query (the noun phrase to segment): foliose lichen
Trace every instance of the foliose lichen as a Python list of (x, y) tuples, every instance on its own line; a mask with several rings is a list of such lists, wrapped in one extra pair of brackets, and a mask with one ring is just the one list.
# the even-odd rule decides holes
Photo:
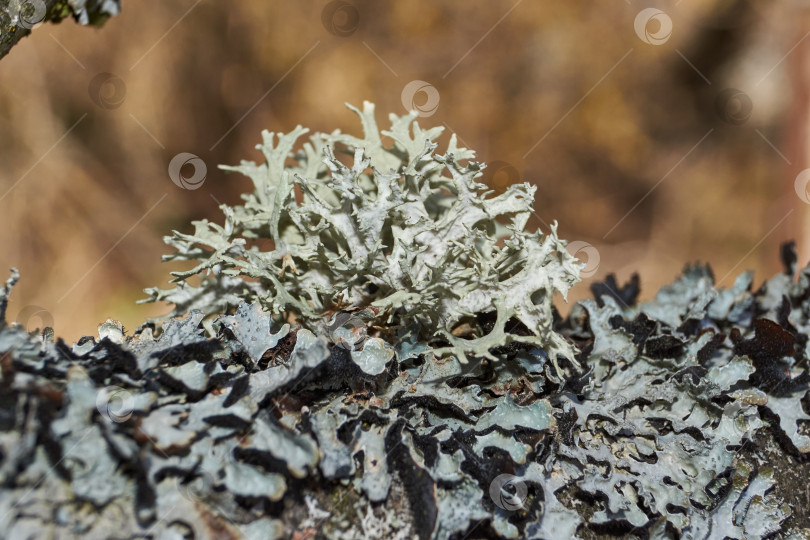
[[(366, 537), (375, 538), (593, 538), (607, 532), (666, 538), (768, 538), (779, 532), (796, 539), (809, 531), (803, 503), (785, 504), (792, 490), (776, 482), (790, 469), (809, 475), (805, 409), (808, 399), (807, 351), (810, 322), (810, 266), (794, 281), (795, 267), (789, 267), (753, 292), (750, 272), (740, 276), (731, 289), (716, 290), (709, 267), (693, 266), (649, 303), (636, 304), (637, 285), (618, 287), (612, 278), (594, 287), (596, 299), (579, 302), (555, 330), (580, 346), (579, 360), (588, 372), (558, 388), (541, 374), (548, 359), (541, 349), (510, 349), (506, 361), (463, 364), (454, 356), (437, 358), (422, 344), (402, 343), (397, 349), (366, 335), (353, 347), (332, 343), (306, 329), (281, 326), (258, 303), (244, 304), (232, 315), (214, 317), (206, 338), (202, 312), (141, 327), (131, 336), (113, 321), (99, 326), (99, 338), (84, 338), (72, 346), (14, 325), (0, 324), (1, 403), (0, 536), (21, 539), (32, 533), (130, 538), (145, 534), (202, 538)], [(370, 343), (387, 351), (381, 372), (354, 357)], [(13, 275), (0, 296), (0, 311), (17, 276)]]

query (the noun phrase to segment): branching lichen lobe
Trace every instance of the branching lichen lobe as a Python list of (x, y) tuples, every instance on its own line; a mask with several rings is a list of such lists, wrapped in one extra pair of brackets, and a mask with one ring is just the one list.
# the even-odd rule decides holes
[[(175, 273), (176, 289), (148, 289), (152, 299), (175, 303), (175, 316), (197, 308), (207, 314), (228, 311), (244, 301), (257, 301), (283, 322), (292, 314), (306, 328), (326, 336), (332, 312), (366, 310), (366, 324), (380, 327), (391, 343), (408, 336), (433, 344), (436, 355), (452, 354), (465, 363), (470, 357), (497, 359), (497, 349), (514, 342), (545, 349), (556, 369), (548, 375), (555, 379), (564, 375), (559, 358), (575, 361), (572, 345), (553, 330), (552, 300), (557, 291), (564, 296), (577, 279), (581, 265), (565, 250), (565, 243), (556, 236), (556, 223), (547, 234), (525, 231), (531, 213), (535, 188), (528, 184), (513, 185), (497, 196), (476, 181), (485, 165), (471, 160), (475, 153), (458, 145), (454, 134), (444, 155), (435, 153), (442, 128), (422, 129), (415, 120), (416, 115), (390, 116), (391, 129), (380, 132), (376, 124), (373, 104), (365, 103), (362, 111), (352, 108), (363, 122), (363, 139), (340, 133), (315, 133), (296, 151), (297, 141), (309, 131), (299, 126), (289, 134), (263, 133), (263, 143), (257, 147), (265, 155), (265, 163), (243, 162), (239, 167), (222, 167), (245, 174), (253, 181), (254, 191), (243, 196), (243, 206), (221, 206), (226, 218), (223, 226), (198, 220), (193, 234), (176, 233), (165, 241), (177, 250), (165, 259), (194, 261), (198, 264), (189, 271)], [(272, 240), (272, 251), (260, 251), (254, 240), (263, 238)], [(476, 320), (486, 314), (494, 321), (485, 332)], [(200, 285), (192, 286), (185, 281), (196, 274), (204, 276)], [(453, 330), (472, 323), (472, 332), (463, 336)], [(393, 141), (388, 148), (383, 143), (383, 136)], [(518, 324), (529, 332), (513, 331)], [(339, 151), (352, 158), (338, 159)]]

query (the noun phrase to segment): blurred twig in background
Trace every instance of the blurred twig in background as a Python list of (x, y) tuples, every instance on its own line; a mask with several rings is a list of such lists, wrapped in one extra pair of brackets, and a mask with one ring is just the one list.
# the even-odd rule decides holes
[(117, 14), (120, 8), (120, 0), (0, 0), (0, 58), (6, 55), (15, 44), (22, 38), (28, 35), (35, 26), (42, 23), (57, 23), (68, 17), (72, 17), (83, 25), (89, 24), (100, 25), (108, 18)]

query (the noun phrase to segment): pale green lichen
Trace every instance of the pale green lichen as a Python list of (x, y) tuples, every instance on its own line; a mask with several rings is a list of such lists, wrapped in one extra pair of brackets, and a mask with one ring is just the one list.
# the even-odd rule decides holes
[[(366, 309), (368, 323), (391, 340), (410, 335), (432, 345), (437, 355), (452, 354), (465, 363), (469, 357), (497, 359), (496, 349), (515, 341), (544, 349), (552, 360), (555, 378), (562, 375), (559, 357), (574, 362), (573, 346), (553, 331), (552, 298), (557, 291), (564, 295), (577, 280), (581, 265), (565, 250), (566, 243), (557, 237), (555, 224), (548, 233), (526, 231), (536, 188), (526, 183), (513, 185), (497, 196), (476, 180), (486, 165), (471, 160), (475, 153), (459, 146), (452, 135), (445, 155), (435, 153), (442, 128), (421, 129), (414, 114), (390, 117), (391, 129), (379, 131), (372, 104), (366, 102), (362, 111), (352, 108), (361, 118), (365, 134), (362, 139), (338, 132), (314, 134), (296, 150), (297, 141), (309, 131), (299, 126), (289, 134), (262, 133), (265, 163), (242, 162), (240, 166), (222, 168), (246, 174), (254, 183), (254, 192), (243, 195), (244, 205), (233, 207), (222, 205), (224, 225), (196, 220), (194, 234), (176, 233), (164, 240), (177, 250), (165, 260), (198, 262), (193, 269), (173, 273), (177, 286), (171, 290), (147, 289), (151, 301), (163, 300), (175, 304), (174, 316), (197, 308), (208, 314), (230, 311), (244, 301), (261, 303), (282, 324), (291, 318), (318, 334), (326, 335), (332, 314)], [(272, 240), (272, 249), (262, 251), (258, 239)], [(494, 320), (492, 328), (483, 329), (484, 315)], [(195, 276), (203, 276), (198, 286), (186, 281)], [(385, 147), (383, 137), (391, 138), (393, 144)], [(527, 331), (516, 332), (520, 322)]]

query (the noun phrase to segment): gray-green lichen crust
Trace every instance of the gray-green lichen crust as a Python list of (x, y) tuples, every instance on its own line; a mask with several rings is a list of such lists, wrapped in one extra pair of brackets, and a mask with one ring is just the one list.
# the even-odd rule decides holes
[[(573, 362), (574, 349), (552, 329), (552, 301), (555, 291), (564, 295), (578, 279), (580, 264), (567, 252), (554, 227), (547, 233), (525, 231), (532, 209), (535, 188), (527, 184), (513, 185), (497, 197), (476, 181), (485, 165), (472, 161), (473, 151), (459, 147), (454, 134), (444, 155), (435, 153), (442, 128), (422, 129), (415, 120), (416, 115), (390, 116), (391, 129), (381, 132), (376, 125), (373, 104), (365, 103), (362, 111), (352, 108), (363, 122), (363, 139), (337, 132), (312, 134), (296, 151), (297, 142), (309, 131), (299, 126), (289, 134), (263, 133), (264, 164), (244, 162), (239, 166), (222, 168), (246, 174), (254, 183), (254, 192), (243, 195), (244, 205), (233, 207), (223, 205), (225, 224), (196, 221), (194, 234), (176, 232), (165, 241), (177, 250), (165, 259), (197, 262), (189, 271), (174, 273), (178, 287), (169, 290), (147, 289), (152, 301), (163, 300), (176, 304), (175, 316), (196, 308), (207, 314), (227, 311), (244, 301), (258, 301), (281, 321), (293, 314), (301, 325), (324, 336), (332, 313), (365, 309), (374, 316), (368, 321), (393, 343), (406, 335), (432, 344), (437, 355), (452, 354), (464, 363), (470, 357), (496, 359), (495, 349), (516, 342), (545, 349), (552, 361), (555, 379), (562, 375), (560, 357)], [(272, 239), (273, 250), (262, 251), (255, 240)], [(199, 274), (204, 278), (198, 286), (189, 285), (185, 280)], [(484, 331), (480, 319), (487, 315), (495, 322)], [(383, 136), (391, 139), (390, 148), (384, 145)], [(529, 331), (515, 332), (517, 325)]]
[[(780, 483), (794, 468), (800, 479), (810, 474), (807, 428), (810, 266), (794, 282), (795, 268), (791, 266), (752, 292), (750, 272), (740, 276), (731, 289), (717, 290), (708, 267), (693, 266), (649, 303), (636, 304), (632, 285), (620, 288), (610, 281), (595, 288), (596, 298), (578, 303), (556, 330), (579, 345), (586, 374), (560, 388), (541, 375), (548, 356), (540, 349), (511, 348), (503, 360), (463, 364), (454, 356), (434, 357), (424, 343), (405, 340), (396, 347), (344, 325), (336, 344), (308, 330), (280, 324), (256, 302), (207, 321), (199, 310), (128, 334), (112, 320), (100, 326), (98, 338), (85, 338), (73, 345), (0, 322), (0, 537), (175, 538), (328, 538), (332, 539), (593, 538), (607, 533), (657, 538), (801, 538), (810, 526), (803, 495)], [(14, 273), (0, 293), (0, 314), (16, 277)]]

